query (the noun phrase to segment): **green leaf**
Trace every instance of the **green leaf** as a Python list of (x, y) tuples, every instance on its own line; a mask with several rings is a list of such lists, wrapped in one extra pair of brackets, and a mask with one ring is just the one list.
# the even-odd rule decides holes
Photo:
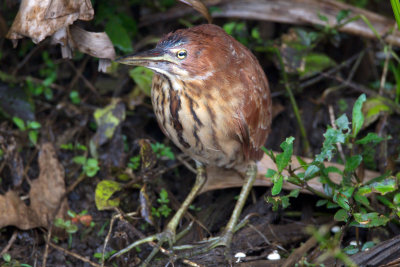
[(41, 128), (41, 124), (39, 122), (33, 121), (28, 121), (27, 123), (27, 127), (25, 128), (30, 129), (36, 130)]
[(106, 23), (105, 31), (111, 40), (113, 44), (117, 47), (122, 51), (126, 53), (129, 53), (133, 51), (131, 40), (128, 33), (124, 27), (123, 26), (120, 19), (116, 16), (112, 16), (114, 17), (111, 17), (107, 24)]
[(334, 195), (334, 201), (341, 207), (347, 211), (351, 210), (350, 209), (349, 200), (347, 200), (351, 197), (354, 190), (354, 188), (352, 187), (347, 187), (340, 191), (335, 194)]
[(235, 22), (231, 22), (224, 24), (223, 27), (224, 30), (227, 34), (232, 35), (235, 27), (236, 27), (237, 23)]
[(349, 255), (353, 255), (359, 252), (359, 251), (358, 247), (353, 245), (350, 245), (344, 248), (343, 249), (344, 252)]
[(38, 132), (34, 130), (32, 130), (28, 132), (28, 136), (31, 143), (35, 145), (37, 144), (38, 136)]
[(363, 104), (366, 100), (366, 98), (365, 94), (362, 94), (356, 101), (353, 107), (352, 121), (352, 125), (353, 137), (356, 137), (358, 133), (363, 125), (364, 121), (364, 116), (362, 112), (362, 108)]
[(72, 103), (77, 105), (78, 104), (81, 102), (80, 95), (79, 97), (79, 92), (74, 90), (70, 92), (69, 96)]
[(103, 144), (108, 140), (112, 138), (117, 128), (125, 119), (125, 106), (120, 99), (113, 98), (110, 104), (103, 108), (96, 109), (93, 116), (95, 120), (98, 127), (94, 136), (91, 140), (97, 147)]
[(360, 155), (355, 155), (348, 158), (347, 159), (345, 164), (345, 168), (344, 171), (348, 173), (353, 172), (355, 171), (362, 161), (362, 156)]
[(398, 193), (394, 196), (393, 201), (393, 203), (397, 205), (400, 205), (400, 193)]
[(17, 117), (14, 116), (12, 119), (14, 123), (21, 131), (25, 131), (26, 130), (25, 123), (21, 118)]
[(391, 113), (391, 108), (387, 105), (385, 100), (384, 99), (384, 98), (377, 96), (379, 97), (374, 97), (370, 98), (364, 103), (363, 107), (363, 111), (365, 115), (365, 119), (364, 124), (366, 128), (368, 126), (377, 120), (382, 113)]
[(372, 183), (370, 186), (373, 191), (381, 193), (383, 195), (385, 195), (387, 193), (395, 191), (397, 187), (396, 183), (394, 179), (386, 179), (385, 181)]
[(118, 207), (119, 203), (119, 198), (111, 199), (110, 199), (115, 192), (119, 191), (123, 188), (122, 184), (119, 183), (111, 180), (104, 180), (97, 184), (95, 191), (95, 200), (96, 206), (98, 210), (105, 210), (110, 209), (114, 207)]
[(8, 253), (4, 253), (2, 256), (3, 260), (6, 262), (10, 262), (11, 260), (11, 255)]
[(328, 22), (328, 17), (324, 15), (323, 15), (320, 13), (317, 14), (317, 15), (319, 19), (325, 22)]
[(361, 194), (359, 193), (361, 192), (356, 192), (354, 195), (354, 199), (358, 202), (366, 206), (369, 206), (370, 204), (368, 198)]
[(368, 194), (372, 192), (372, 190), (370, 186), (368, 185), (364, 186), (363, 186), (358, 189), (358, 193), (362, 195)]
[(376, 144), (380, 143), (381, 141), (386, 140), (375, 133), (370, 132), (365, 137), (361, 139), (356, 141), (356, 144), (360, 144), (365, 145), (369, 143)]
[(297, 198), (300, 192), (300, 190), (299, 189), (295, 189), (291, 191), (288, 196), (291, 197)]
[(85, 164), (87, 159), (86, 158), (85, 156), (76, 156), (71, 160), (77, 164), (83, 165)]
[(164, 157), (168, 159), (173, 160), (175, 159), (175, 157), (170, 147), (158, 142), (154, 144), (151, 144), (152, 149), (155, 154), (156, 154), (158, 158), (164, 158)]
[(323, 206), (328, 203), (328, 200), (324, 199), (321, 199), (317, 201), (316, 206), (319, 207)]
[(265, 177), (270, 178), (272, 178), (277, 172), (275, 170), (268, 168), (267, 173), (266, 171)]
[(348, 17), (351, 12), (351, 10), (340, 10), (337, 15), (336, 18), (338, 24), (340, 24), (342, 20)]
[(130, 77), (133, 79), (143, 93), (145, 93), (147, 96), (151, 96), (151, 88), (152, 84), (153, 72), (147, 68), (139, 66), (132, 69), (129, 72)]
[(300, 68), (299, 69), (299, 73), (301, 78), (307, 77), (316, 74), (314, 73), (322, 72), (323, 70), (336, 65), (335, 61), (326, 55), (321, 53), (308, 53), (307, 55), (303, 57), (304, 65), (304, 67)]
[(314, 165), (310, 165), (307, 169), (305, 173), (304, 178), (305, 179), (307, 180), (314, 177), (319, 170), (320, 170), (318, 166)]
[(276, 174), (273, 179), (274, 180), (274, 184), (272, 188), (271, 193), (273, 196), (277, 195), (281, 192), (283, 183), (283, 176), (279, 174)]
[(359, 223), (359, 227), (367, 228), (381, 226), (386, 225), (386, 224), (389, 220), (390, 219), (383, 215), (378, 215), (380, 214), (376, 212), (372, 212), (370, 213), (364, 213), (366, 214), (358, 213), (354, 213), (353, 215), (355, 220)]
[(336, 150), (335, 144), (338, 143), (345, 143), (345, 141), (349, 134), (349, 126), (348, 128), (349, 123), (346, 115), (344, 114), (338, 118), (335, 122), (339, 129), (335, 129), (331, 127), (328, 127), (328, 128), (324, 135), (325, 139), (323, 143), (323, 146), (320, 154), (316, 156), (315, 161), (321, 163), (326, 159), (330, 161), (333, 156), (333, 154)]
[(99, 168), (97, 159), (92, 158), (88, 158), (90, 159), (87, 159), (86, 164), (83, 165), (83, 170), (88, 177), (92, 177), (95, 176), (100, 168)]
[(375, 246), (375, 242), (371, 241), (366, 241), (368, 242), (364, 243), (361, 250), (364, 251), (367, 249), (369, 249)]
[(346, 210), (343, 209), (339, 209), (335, 214), (334, 216), (334, 220), (337, 221), (342, 221), (346, 222), (349, 216)]
[(280, 173), (281, 173), (286, 166), (287, 166), (291, 159), (291, 157), (293, 153), (293, 145), (294, 137), (288, 137), (280, 146), (282, 149), (283, 151), (284, 152), (276, 156), (276, 162), (279, 174)]

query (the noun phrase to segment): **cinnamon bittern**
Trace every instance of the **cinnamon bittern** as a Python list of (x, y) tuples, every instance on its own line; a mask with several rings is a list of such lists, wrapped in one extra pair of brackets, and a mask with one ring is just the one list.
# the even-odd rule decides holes
[[(208, 24), (180, 30), (168, 34), (160, 40), (154, 49), (120, 58), (117, 62), (129, 65), (143, 66), (155, 71), (152, 83), (152, 103), (160, 128), (181, 150), (195, 160), (197, 167), (197, 176), (195, 184), (183, 204), (168, 224), (163, 232), (136, 242), (116, 254), (119, 255), (142, 243), (157, 240), (160, 247), (166, 241), (171, 245), (175, 242), (176, 228), (191, 203), (206, 181), (205, 165), (212, 165), (227, 168), (235, 168), (245, 165), (247, 166), (246, 178), (232, 215), (222, 235), (214, 240), (210, 247), (224, 246), (229, 248), (234, 229), (257, 174), (256, 162), (263, 156), (262, 147), (270, 130), (271, 118), (271, 98), (267, 79), (257, 59), (248, 49), (225, 32), (219, 26)], [(158, 251), (156, 247), (146, 260), (145, 265)]]

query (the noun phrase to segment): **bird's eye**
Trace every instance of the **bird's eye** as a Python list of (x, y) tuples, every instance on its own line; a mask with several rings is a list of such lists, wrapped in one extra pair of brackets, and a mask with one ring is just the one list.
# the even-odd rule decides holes
[(179, 50), (176, 55), (178, 59), (182, 59), (181, 60), (185, 58), (186, 58), (187, 54), (186, 50), (182, 49), (183, 50)]

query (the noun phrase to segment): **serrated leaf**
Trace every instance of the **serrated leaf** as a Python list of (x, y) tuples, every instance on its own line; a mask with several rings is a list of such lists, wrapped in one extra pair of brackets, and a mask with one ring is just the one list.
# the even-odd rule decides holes
[(353, 107), (352, 122), (353, 137), (356, 137), (362, 126), (364, 122), (364, 116), (362, 112), (362, 108), (363, 104), (366, 100), (366, 98), (365, 94), (362, 94), (356, 101)]
[(119, 191), (123, 188), (122, 184), (119, 183), (111, 180), (103, 180), (97, 184), (95, 191), (95, 200), (96, 206), (98, 210), (105, 210), (110, 209), (114, 207), (118, 207), (120, 201), (119, 198), (111, 199), (110, 199), (115, 192)]
[(279, 174), (276, 174), (274, 177), (274, 184), (272, 188), (271, 193), (273, 196), (277, 195), (281, 192), (283, 183), (283, 176)]
[(347, 211), (343, 209), (339, 209), (335, 214), (334, 216), (334, 220), (337, 221), (342, 221), (346, 222), (349, 216), (348, 215)]
[(276, 162), (278, 170), (278, 171), (280, 174), (283, 170), (288, 164), (291, 159), (291, 157), (293, 153), (293, 145), (294, 137), (288, 137), (280, 146), (282, 149), (283, 151), (284, 152), (276, 156)]

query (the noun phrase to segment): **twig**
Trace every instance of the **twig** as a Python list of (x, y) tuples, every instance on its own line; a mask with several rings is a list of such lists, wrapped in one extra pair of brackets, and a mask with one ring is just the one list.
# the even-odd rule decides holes
[(12, 72), (11, 74), (12, 76), (16, 76), (17, 72), (25, 65), (34, 54), (46, 44), (49, 42), (45, 41), (44, 41), (35, 46), (24, 58), (15, 68)]
[(12, 235), (7, 244), (0, 253), (0, 256), (4, 255), (11, 247), (15, 241), (18, 233), (18, 230), (14, 230), (14, 231)]
[(294, 250), (286, 260), (283, 265), (283, 267), (286, 267), (295, 266), (295, 265), (304, 254), (317, 244), (317, 240), (312, 236), (304, 243), (299, 247)]
[(93, 92), (96, 97), (100, 98), (100, 96), (93, 84), (89, 81), (87, 80), (85, 76), (80, 73), (79, 72), (71, 61), (67, 61), (67, 62), (76, 73), (83, 81), (88, 88)]
[[(50, 239), (52, 234), (53, 224), (54, 223), (50, 223), (50, 226), (47, 233), (46, 237), (46, 241), (45, 250), (43, 254), (42, 265), (42, 267), (46, 267), (48, 254), (49, 248)], [(54, 219), (54, 216), (53, 217)]]
[(86, 258), (76, 253), (70, 251), (66, 249), (51, 242), (49, 242), (49, 245), (58, 250), (64, 253), (80, 260), (91, 265), (92, 266), (96, 267), (100, 267), (102, 266), (98, 264), (94, 262), (93, 262)]
[(306, 155), (309, 155), (310, 151), (310, 145), (307, 136), (300, 114), (297, 104), (291, 89), (289, 85), (289, 82), (283, 61), (282, 57), (279, 50), (278, 49), (274, 49), (277, 56), (279, 60), (281, 71), (282, 69), (282, 74), (285, 88), (289, 97), (293, 110), (299, 126), (301, 135), (303, 140), (303, 145), (304, 151)]

